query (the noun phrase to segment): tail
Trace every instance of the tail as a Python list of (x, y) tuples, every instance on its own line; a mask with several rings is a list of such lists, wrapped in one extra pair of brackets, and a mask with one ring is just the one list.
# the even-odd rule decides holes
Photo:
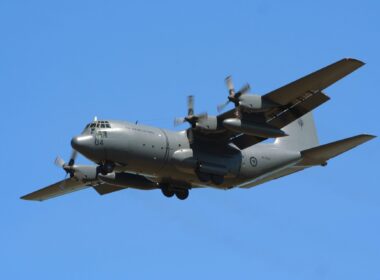
[(341, 154), (376, 137), (374, 135), (363, 134), (341, 140), (323, 145), (319, 145), (315, 124), (311, 111), (302, 117), (294, 121), (283, 128), (284, 132), (290, 136), (287, 136), (276, 139), (274, 144), (283, 149), (292, 150), (301, 152), (302, 161), (296, 165), (300, 166), (325, 165), (328, 160)]
[(375, 138), (375, 135), (362, 134), (355, 136), (340, 140), (316, 147), (309, 149), (301, 151), (302, 161), (296, 164), (300, 166), (325, 165), (329, 159), (333, 158), (366, 142)]
[(300, 118), (294, 121), (282, 129), (288, 136), (276, 138), (274, 144), (281, 148), (289, 150), (301, 151), (318, 146), (319, 144), (316, 128), (312, 112), (309, 112)]

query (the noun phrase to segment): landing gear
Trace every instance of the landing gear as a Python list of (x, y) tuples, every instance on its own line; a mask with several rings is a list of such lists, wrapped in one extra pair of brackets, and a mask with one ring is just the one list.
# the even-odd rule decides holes
[(114, 171), (115, 165), (113, 162), (107, 162), (99, 166), (99, 170), (97, 171), (103, 175), (107, 175), (108, 173), (112, 173)]
[(168, 187), (166, 186), (165, 186), (161, 188), (161, 190), (164, 196), (169, 197), (169, 198), (174, 196), (174, 191)]
[(169, 198), (174, 196), (175, 195), (178, 199), (183, 200), (185, 200), (189, 195), (189, 190), (187, 189), (182, 189), (172, 188), (169, 186), (164, 185), (166, 186), (161, 186), (161, 192), (162, 192), (164, 196), (169, 197)]
[(175, 192), (176, 197), (181, 200), (184, 200), (188, 198), (189, 194), (189, 190), (187, 189), (182, 189), (184, 190), (179, 190)]

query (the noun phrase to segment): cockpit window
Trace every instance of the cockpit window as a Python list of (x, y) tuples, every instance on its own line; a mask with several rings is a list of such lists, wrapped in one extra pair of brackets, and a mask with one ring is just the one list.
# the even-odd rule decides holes
[(89, 128), (94, 129), (95, 127), (98, 128), (111, 128), (111, 126), (109, 122), (107, 121), (96, 121), (94, 122), (93, 122), (89, 124), (85, 127), (85, 129)]

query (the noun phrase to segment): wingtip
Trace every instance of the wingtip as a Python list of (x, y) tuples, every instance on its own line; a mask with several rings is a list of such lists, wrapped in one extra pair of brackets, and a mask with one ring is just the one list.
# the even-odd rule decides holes
[(354, 63), (359, 67), (363, 66), (364, 64), (365, 66), (365, 62), (362, 61), (358, 59), (352, 58), (345, 58), (342, 60)]
[(369, 141), (377, 137), (377, 136), (369, 134), (361, 134), (359, 135), (358, 135), (352, 138), (354, 138), (361, 139), (361, 143), (364, 143)]
[(373, 139), (377, 137), (376, 135), (366, 134), (362, 134), (362, 136), (368, 138), (368, 140), (369, 140)]
[(21, 200), (32, 201), (40, 201), (40, 202), (44, 200), (42, 200), (36, 199), (32, 197), (28, 194), (28, 195), (21, 196), (20, 198)]

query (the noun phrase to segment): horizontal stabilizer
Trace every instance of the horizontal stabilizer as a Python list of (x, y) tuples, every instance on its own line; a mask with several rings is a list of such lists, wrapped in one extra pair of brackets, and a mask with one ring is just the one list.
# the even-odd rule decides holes
[(66, 194), (83, 189), (88, 187), (88, 186), (84, 184), (84, 183), (73, 178), (70, 178), (63, 180), (49, 186), (36, 191), (21, 197), (21, 199), (28, 200), (42, 201), (59, 196)]
[(302, 151), (301, 153), (303, 160), (296, 166), (307, 166), (324, 164), (330, 159), (339, 155), (351, 149), (372, 139), (376, 137), (372, 135), (363, 134), (341, 140)]

